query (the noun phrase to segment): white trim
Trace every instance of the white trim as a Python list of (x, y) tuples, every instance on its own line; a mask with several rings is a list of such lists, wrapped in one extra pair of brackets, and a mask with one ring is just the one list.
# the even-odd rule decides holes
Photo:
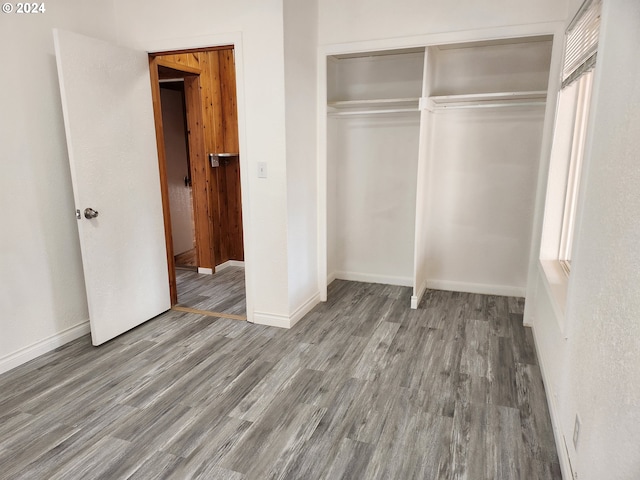
[(318, 292), (313, 295), (305, 302), (296, 309), (290, 316), (290, 323), (291, 327), (292, 327), (308, 314), (316, 305), (320, 303), (320, 293)]
[(257, 237), (253, 234), (251, 215), (251, 189), (249, 173), (253, 158), (248, 147), (246, 127), (247, 105), (245, 94), (245, 83), (243, 35), (241, 31), (225, 32), (218, 34), (177, 38), (161, 38), (147, 39), (131, 43), (126, 46), (144, 50), (151, 53), (186, 49), (233, 45), (235, 58), (236, 82), (236, 99), (237, 103), (240, 173), (241, 181), (242, 221), (244, 236), (245, 278), (245, 284), (247, 315), (247, 320), (253, 323), (254, 307), (254, 289), (253, 258), (254, 245), (257, 241)]
[(416, 294), (411, 296), (411, 309), (417, 309), (424, 294), (427, 288), (427, 282), (426, 282), (418, 288)]
[(289, 329), (291, 327), (291, 321), (289, 316), (285, 315), (275, 314), (260, 312), (254, 312), (253, 322), (251, 323)]
[(90, 333), (90, 329), (89, 320), (69, 328), (26, 347), (20, 349), (13, 353), (6, 355), (0, 359), (0, 374), (26, 363), (67, 343)]
[[(337, 279), (337, 275), (336, 272), (332, 272), (332, 273), (328, 275), (327, 280), (327, 285), (330, 285), (333, 281)], [(325, 300), (323, 301), (326, 301), (326, 297)]]
[(556, 392), (552, 389), (552, 385), (549, 378), (540, 349), (538, 347), (538, 343), (534, 321), (534, 325), (531, 326), (534, 340), (534, 345), (539, 366), (541, 373), (551, 420), (555, 443), (557, 453), (561, 470), (562, 478), (569, 480), (574, 478), (568, 453), (565, 443), (565, 438), (562, 432), (559, 409), (556, 400)]
[(240, 267), (244, 268), (244, 261), (230, 260), (227, 261), (215, 267), (215, 272), (217, 272), (225, 269), (229, 267)]
[(411, 301), (410, 308), (415, 310), (416, 309), (418, 308), (420, 298), (418, 296), (412, 295), (411, 297)]
[(214, 273), (214, 269), (210, 268), (200, 267), (198, 267), (198, 273), (201, 274), (206, 274), (211, 275)]
[(427, 288), (433, 289), (481, 294), (486, 295), (492, 295), (518, 297), (525, 297), (526, 291), (526, 287), (520, 287), (503, 285), (485, 284), (466, 282), (462, 282), (443, 280), (427, 280)]
[(567, 336), (564, 320), (565, 318), (565, 311), (569, 277), (566, 274), (558, 260), (540, 260), (538, 263), (538, 269), (543, 283), (550, 301), (558, 327), (563, 336), (566, 340)]
[(252, 323), (276, 327), (290, 329), (297, 323), (319, 303), (320, 303), (320, 292), (317, 292), (299, 307), (289, 316), (262, 312), (254, 312), (254, 320)]
[(317, 157), (316, 166), (317, 186), (316, 190), (317, 196), (317, 257), (318, 261), (317, 268), (318, 287), (321, 301), (327, 301), (327, 285), (336, 278), (333, 274), (331, 280), (328, 279), (328, 264), (327, 189), (327, 143), (328, 139), (327, 132), (327, 58), (331, 58), (319, 47), (317, 58), (317, 110), (318, 114), (317, 129)]
[(334, 273), (336, 279), (351, 281), (392, 285), (405, 286), (413, 286), (413, 281), (412, 277), (403, 277), (355, 272), (349, 272), (339, 271)]

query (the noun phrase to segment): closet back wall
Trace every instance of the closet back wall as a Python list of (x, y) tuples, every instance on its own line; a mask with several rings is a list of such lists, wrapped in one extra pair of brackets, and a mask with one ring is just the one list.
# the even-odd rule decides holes
[(433, 200), (429, 223), (430, 239), (427, 244), (428, 286), (432, 288), (493, 294), (525, 296), (537, 174), (544, 117), (544, 107), (509, 107), (501, 109), (484, 108), (437, 113), (432, 128), (432, 181), (430, 187)]
[(417, 168), (419, 132), (419, 113), (393, 114), (364, 117), (329, 118), (331, 138), (336, 154), (329, 162), (329, 185), (333, 185), (333, 192), (329, 194), (330, 209), (329, 214), (329, 241), (328, 264), (329, 279), (338, 278), (352, 280), (412, 286), (413, 270), (414, 232), (416, 187), (415, 176)]

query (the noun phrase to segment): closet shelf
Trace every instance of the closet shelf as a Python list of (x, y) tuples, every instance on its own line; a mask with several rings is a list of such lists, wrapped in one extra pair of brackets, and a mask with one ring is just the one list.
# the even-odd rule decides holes
[(327, 102), (327, 111), (329, 115), (355, 115), (376, 114), (414, 112), (419, 112), (419, 98), (401, 98), (379, 99), (354, 100)]
[(546, 99), (546, 91), (518, 91), (516, 92), (478, 93), (471, 94), (449, 95), (430, 96), (428, 104), (431, 110), (458, 108), (491, 107), (514, 106), (545, 105)]

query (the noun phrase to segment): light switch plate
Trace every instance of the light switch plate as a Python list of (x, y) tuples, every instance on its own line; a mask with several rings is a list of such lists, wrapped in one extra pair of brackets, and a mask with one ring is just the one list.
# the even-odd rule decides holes
[(265, 162), (258, 162), (258, 178), (267, 178), (267, 163)]

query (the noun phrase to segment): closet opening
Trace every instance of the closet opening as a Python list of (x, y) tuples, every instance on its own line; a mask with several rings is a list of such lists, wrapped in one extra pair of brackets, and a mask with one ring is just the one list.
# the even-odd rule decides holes
[(326, 55), (326, 194), (326, 285), (337, 279), (412, 287), (410, 306), (417, 309), (427, 288), (483, 294), (523, 297), (526, 290), (551, 59), (553, 35), (537, 35), (524, 37), (492, 39), (388, 50)]

